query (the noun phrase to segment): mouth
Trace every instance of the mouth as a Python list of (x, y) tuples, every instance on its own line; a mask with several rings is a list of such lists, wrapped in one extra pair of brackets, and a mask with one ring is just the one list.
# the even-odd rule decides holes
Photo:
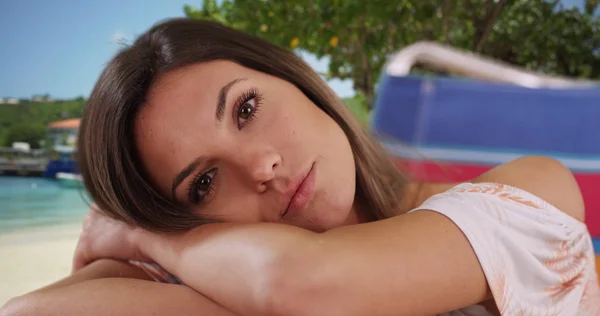
[(308, 170), (297, 180), (295, 185), (293, 186), (293, 190), (289, 191), (288, 195), (290, 196), (287, 203), (287, 206), (284, 212), (281, 216), (283, 217), (289, 214), (294, 214), (305, 208), (309, 201), (310, 201), (315, 188), (315, 163), (313, 162)]

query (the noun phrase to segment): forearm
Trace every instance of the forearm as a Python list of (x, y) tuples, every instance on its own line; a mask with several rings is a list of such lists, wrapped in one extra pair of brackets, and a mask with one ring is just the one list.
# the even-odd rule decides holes
[(247, 225), (211, 224), (180, 235), (160, 235), (144, 232), (137, 242), (144, 254), (181, 279), (185, 284), (234, 311), (245, 314), (260, 315), (269, 314), (280, 271), (286, 255), (293, 251), (302, 249), (315, 233), (292, 226), (262, 223)]
[(437, 213), (424, 211), (370, 223), (335, 228), (319, 235), (317, 242), (292, 254), (280, 283), (280, 303), (277, 309), (282, 315), (423, 315), (436, 315), (478, 303), (490, 298), (489, 290), (481, 267), (467, 238), (450, 219)]
[(127, 263), (109, 259), (100, 259), (90, 264), (67, 277), (52, 284), (28, 294), (13, 299), (0, 309), (0, 315), (109, 315), (135, 315), (139, 314), (148, 315), (197, 315), (200, 311), (209, 315), (235, 315), (186, 286), (171, 285), (149, 281), (149, 276), (141, 270)]
[(51, 284), (39, 289), (33, 292), (41, 292), (56, 289), (89, 280), (115, 277), (141, 279), (144, 280), (152, 280), (144, 271), (125, 262), (109, 259), (100, 259), (91, 263), (83, 268), (64, 278)]
[(143, 247), (143, 252), (195, 289), (231, 310), (260, 315), (399, 315), (436, 314), (481, 302), (490, 297), (484, 275), (470, 244), (460, 229), (447, 218), (434, 212), (418, 212), (411, 214), (372, 223), (342, 227), (318, 234), (295, 227), (272, 224), (235, 225), (217, 224), (199, 228), (178, 236), (153, 235)]
[(172, 285), (137, 279), (121, 278), (105, 278), (86, 281), (46, 291), (33, 293), (8, 302), (0, 311), (0, 315), (22, 316), (35, 315), (57, 316), (82, 315), (203, 315), (228, 316), (235, 315), (187, 287), (179, 285)]

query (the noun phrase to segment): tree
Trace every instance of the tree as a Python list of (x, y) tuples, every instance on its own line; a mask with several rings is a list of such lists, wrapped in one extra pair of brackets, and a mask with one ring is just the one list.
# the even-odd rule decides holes
[(398, 26), (398, 21), (411, 15), (412, 5), (409, 1), (392, 1), (382, 0), (360, 1), (328, 0), (302, 1), (298, 0), (284, 1), (222, 1), (221, 6), (212, 0), (205, 0), (200, 11), (186, 5), (185, 10), (188, 17), (200, 19), (213, 19), (249, 33), (262, 37), (285, 48), (305, 50), (321, 58), (326, 56), (330, 58), (329, 71), (325, 75), (329, 78), (352, 79), (355, 90), (361, 92), (368, 100), (372, 100), (374, 93), (374, 83), (388, 55), (407, 41), (402, 41), (408, 34), (404, 29)]
[(29, 143), (31, 148), (40, 148), (40, 141), (45, 138), (45, 130), (43, 126), (39, 126), (28, 124), (20, 124), (18, 125), (14, 125), (9, 129), (5, 139), (5, 141), (9, 147), (13, 142), (22, 142)]
[(585, 12), (590, 15), (593, 15), (600, 4), (600, 1), (598, 0), (586, 0), (585, 3)]
[(582, 12), (575, 8), (565, 10), (560, 7), (558, 1), (548, 2), (540, 0), (540, 4), (532, 5), (524, 1), (507, 8), (496, 24), (494, 33), (485, 49), (484, 53), (498, 59), (533, 70), (565, 76), (596, 79), (600, 78), (600, 20), (592, 15)]
[[(19, 104), (5, 104), (0, 107), (0, 146), (11, 146), (13, 141), (18, 141), (25, 138), (30, 139), (32, 129), (37, 131), (37, 135), (43, 138), (44, 130), (49, 123), (67, 118), (74, 118), (81, 117), (85, 104), (85, 99), (79, 98), (74, 100), (32, 102), (27, 100)], [(30, 144), (34, 147), (37, 146), (37, 140)], [(28, 126), (31, 128), (26, 128), (22, 126)], [(23, 135), (19, 134), (23, 130)]]
[(329, 57), (330, 63), (326, 78), (351, 79), (355, 90), (364, 96), (368, 104), (372, 104), (375, 84), (389, 55), (412, 43), (423, 40), (433, 40), (480, 53), (517, 65), (547, 73), (579, 77), (600, 78), (600, 21), (593, 14), (598, 6), (598, 0), (587, 0), (584, 12), (577, 9), (564, 10), (558, 0), (376, 0), (362, 1), (340, 0), (290, 0), (286, 1), (268, 0), (204, 0), (201, 10), (186, 5), (184, 9), (188, 17), (196, 19), (212, 19), (246, 32), (266, 39), (282, 47), (306, 51), (320, 58)]

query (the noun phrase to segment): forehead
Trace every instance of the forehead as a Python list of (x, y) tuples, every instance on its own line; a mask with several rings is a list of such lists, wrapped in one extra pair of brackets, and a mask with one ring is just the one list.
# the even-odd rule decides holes
[(146, 102), (147, 105), (159, 105), (165, 101), (172, 103), (173, 99), (179, 100), (183, 97), (191, 95), (195, 97), (216, 98), (216, 95), (221, 87), (236, 78), (257, 78), (267, 76), (260, 72), (244, 67), (233, 62), (220, 60), (191, 65), (171, 71), (163, 75), (151, 88), (148, 94)]

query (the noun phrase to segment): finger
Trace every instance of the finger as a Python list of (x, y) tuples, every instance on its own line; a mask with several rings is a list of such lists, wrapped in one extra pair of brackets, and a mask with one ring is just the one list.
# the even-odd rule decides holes
[(83, 246), (81, 238), (78, 242), (73, 258), (72, 265), (72, 273), (73, 273), (89, 264), (90, 262), (89, 258), (88, 253)]
[(72, 273), (73, 273), (83, 268), (92, 262), (94, 260), (89, 260), (89, 258), (78, 256), (73, 260), (72, 269)]
[(75, 254), (72, 262), (72, 266), (71, 273), (74, 273), (85, 266), (85, 261), (82, 257), (81, 255), (76, 252), (76, 254)]

